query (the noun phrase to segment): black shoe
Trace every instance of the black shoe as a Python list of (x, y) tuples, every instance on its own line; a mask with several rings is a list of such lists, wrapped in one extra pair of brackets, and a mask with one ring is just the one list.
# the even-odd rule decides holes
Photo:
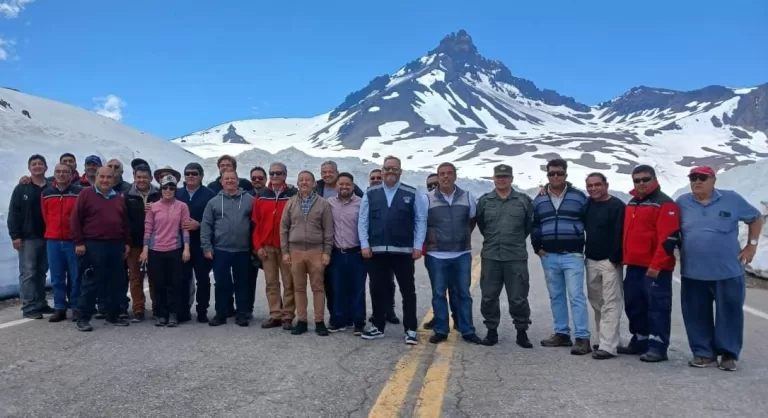
[(308, 328), (308, 324), (307, 321), (297, 321), (296, 325), (295, 325), (291, 331), (292, 336), (293, 335), (300, 335), (307, 332)]
[(617, 349), (617, 354), (632, 355), (641, 355), (646, 352), (634, 346), (630, 345), (628, 346), (618, 346)]
[(315, 327), (316, 334), (319, 336), (327, 336), (329, 335), (329, 331), (326, 326), (324, 322), (316, 322)]
[(214, 316), (209, 322), (209, 326), (217, 326), (222, 325), (227, 323), (227, 319), (225, 317), (224, 319)]
[(527, 334), (527, 331), (523, 330), (518, 330), (517, 333), (516, 340), (516, 344), (521, 347), (526, 349), (530, 349), (533, 348), (533, 345), (529, 338)]
[(41, 313), (42, 314), (54, 314), (55, 312), (55, 310), (51, 307), (49, 305), (45, 305), (45, 306), (37, 311)]
[(81, 320), (83, 319), (76, 321), (76, 327), (78, 331), (84, 332), (88, 332), (93, 331), (93, 327), (92, 326), (88, 320)]
[(105, 325), (111, 325), (121, 327), (126, 327), (130, 325), (130, 323), (128, 320), (121, 318), (117, 317), (119, 318), (112, 320), (108, 319), (105, 321)]
[(589, 338), (576, 338), (572, 349), (571, 350), (571, 355), (584, 355), (592, 352), (592, 347), (591, 349)]
[(649, 351), (641, 355), (640, 358), (641, 361), (650, 363), (661, 362), (668, 360), (668, 356)]
[(198, 313), (197, 316), (197, 322), (200, 323), (205, 323), (209, 322), (209, 318), (208, 318), (206, 313)]
[(122, 320), (124, 320), (128, 321), (129, 319), (129, 315), (127, 311), (123, 311), (125, 312), (120, 313), (118, 318)]
[(423, 328), (427, 330), (430, 330), (434, 328), (435, 323), (436, 319), (434, 317), (431, 319), (423, 325)]
[(463, 340), (470, 343), (479, 345), (483, 345), (483, 340), (482, 340), (481, 340), (475, 333), (462, 336)]
[(155, 326), (158, 327), (164, 327), (168, 325), (168, 320), (165, 318), (156, 318), (155, 322)]
[(63, 321), (67, 319), (66, 312), (66, 310), (57, 310), (53, 315), (49, 317), (49, 321), (48, 322), (54, 323)]
[(482, 344), (488, 346), (492, 346), (498, 343), (498, 334), (496, 329), (489, 329), (485, 338), (482, 340)]
[(596, 349), (592, 354), (592, 358), (598, 360), (603, 360), (613, 358), (617, 356), (605, 351), (600, 349)]
[(106, 311), (100, 310), (92, 317), (95, 319), (105, 319), (107, 316)]
[(447, 340), (447, 335), (438, 333), (436, 333), (429, 337), (429, 342), (433, 344), (438, 344)]
[(168, 325), (166, 326), (171, 327), (177, 327), (179, 324), (178, 316), (175, 314), (170, 314), (169, 316)]
[(248, 327), (249, 325), (249, 321), (246, 315), (242, 314), (237, 316), (235, 320), (235, 324), (242, 327)]
[(29, 312), (23, 314), (23, 318), (30, 319), (38, 320), (43, 319), (43, 314), (39, 312)]
[(394, 325), (400, 324), (400, 321), (396, 314), (395, 315), (394, 311), (390, 311), (392, 312), (387, 313), (386, 317), (386, 321), (391, 324), (395, 324)]
[(145, 314), (142, 312), (138, 312), (140, 313), (135, 313), (133, 318), (131, 321), (131, 322), (136, 323), (140, 323), (144, 321), (145, 319)]

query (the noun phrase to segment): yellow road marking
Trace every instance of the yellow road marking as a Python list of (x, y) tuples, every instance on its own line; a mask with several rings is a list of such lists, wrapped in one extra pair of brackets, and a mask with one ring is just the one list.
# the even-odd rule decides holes
[[(417, 399), (414, 416), (422, 418), (426, 418), (439, 417), (446, 391), (454, 349), (458, 340), (457, 332), (449, 332), (448, 340), (442, 343), (437, 345), (433, 361), (426, 374), (421, 390)], [(473, 264), (470, 288), (470, 292), (475, 287), (479, 280), (480, 274), (480, 267), (479, 258), (478, 256)]]
[[(401, 409), (405, 403), (411, 385), (421, 360), (422, 355), (427, 347), (427, 341), (420, 339), (419, 344), (411, 348), (397, 363), (393, 372), (381, 391), (368, 415), (369, 418), (382, 418), (399, 417)], [(456, 333), (449, 333), (449, 340), (437, 346), (438, 351), (444, 346), (451, 345), (451, 354), (441, 356), (446, 358), (445, 373), (442, 385), (442, 394), (436, 407), (439, 415), (446, 384), (452, 351), (456, 341)], [(470, 290), (474, 287), (479, 279), (479, 256), (475, 256), (473, 260), (472, 279)], [(436, 374), (441, 372), (431, 374), (429, 369), (425, 378), (425, 383), (422, 388), (422, 394), (426, 388), (431, 393), (435, 384), (426, 385), (428, 379), (433, 379), (438, 386), (441, 380)], [(423, 329), (423, 325), (433, 316), (433, 309), (429, 308), (418, 329)], [(429, 411), (434, 410), (435, 406), (429, 406)]]

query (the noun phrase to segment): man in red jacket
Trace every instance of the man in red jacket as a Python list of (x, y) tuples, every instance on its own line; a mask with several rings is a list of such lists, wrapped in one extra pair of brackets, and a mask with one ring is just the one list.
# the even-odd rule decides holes
[(630, 193), (633, 197), (627, 205), (625, 211), (623, 247), (623, 262), (627, 266), (624, 282), (625, 311), (629, 320), (629, 329), (632, 337), (628, 347), (618, 347), (618, 354), (640, 354), (640, 360), (646, 362), (658, 362), (667, 360), (667, 351), (670, 339), (672, 296), (672, 274), (676, 264), (674, 249), (679, 245), (680, 233), (680, 215), (678, 206), (672, 199), (661, 191), (653, 167), (641, 165), (633, 169), (632, 176), (635, 187)]
[[(252, 236), (253, 251), (261, 259), (265, 277), (266, 294), (269, 307), (270, 318), (261, 324), (261, 328), (272, 328), (282, 326), (284, 330), (291, 330), (295, 312), (293, 282), (289, 265), (284, 262), (280, 244), (280, 225), (284, 209), (289, 199), (297, 193), (297, 189), (286, 184), (287, 170), (286, 165), (280, 162), (271, 164), (269, 173), (270, 181), (268, 185), (257, 193), (252, 212), (252, 222), (255, 226)], [(280, 295), (280, 275), (283, 279), (283, 296)]]
[[(47, 250), (47, 255), (54, 297), (54, 305), (55, 313), (49, 318), (49, 322), (59, 322), (66, 319), (66, 311), (69, 306), (73, 309), (73, 318), (78, 319), (77, 307), (80, 291), (77, 259), (70, 229), (70, 219), (81, 189), (79, 185), (74, 183), (73, 170), (70, 165), (61, 162), (55, 166), (53, 183), (42, 191), (42, 212), (45, 223), (45, 235)], [(71, 282), (71, 293), (67, 288), (67, 274)], [(69, 295), (69, 305), (67, 301)]]

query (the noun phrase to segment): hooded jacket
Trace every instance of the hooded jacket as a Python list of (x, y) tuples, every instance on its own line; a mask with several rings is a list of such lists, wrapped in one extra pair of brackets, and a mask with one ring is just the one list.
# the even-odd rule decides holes
[(276, 193), (270, 183), (258, 193), (252, 213), (252, 221), (255, 227), (252, 236), (252, 241), (253, 249), (257, 250), (266, 245), (276, 248), (280, 248), (281, 244), (280, 237), (280, 228), (282, 215), (289, 199), (298, 193), (296, 188), (283, 185), (279, 192)]
[(142, 248), (143, 244), (145, 217), (145, 204), (159, 201), (161, 197), (159, 190), (152, 183), (146, 196), (143, 196), (134, 184), (123, 194), (126, 203), (128, 220), (131, 245), (132, 248)]
[(641, 196), (634, 190), (629, 193), (634, 197), (626, 204), (624, 222), (623, 251), (623, 264), (628, 265), (646, 267), (656, 270), (674, 271), (675, 263), (674, 248), (679, 245), (680, 233), (680, 211), (676, 203), (668, 196), (662, 192), (659, 186), (655, 183), (648, 194)]
[(217, 251), (240, 252), (249, 252), (251, 237), (250, 233), (251, 220), (254, 198), (246, 192), (240, 189), (233, 195), (229, 195), (222, 191), (209, 201), (206, 206), (201, 224), (201, 245), (204, 253)]

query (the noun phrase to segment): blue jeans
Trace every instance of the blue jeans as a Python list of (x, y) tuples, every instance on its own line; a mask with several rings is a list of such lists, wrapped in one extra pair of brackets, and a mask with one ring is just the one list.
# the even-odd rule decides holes
[(229, 312), (229, 304), (231, 296), (234, 290), (237, 313), (239, 315), (248, 314), (247, 308), (249, 299), (248, 294), (248, 273), (250, 261), (250, 255), (248, 251), (238, 252), (230, 252), (214, 249), (213, 270), (215, 282), (215, 303), (216, 317), (225, 322)]
[(647, 268), (639, 266), (627, 266), (625, 274), (624, 285), (625, 310), (629, 323), (629, 330), (632, 336), (628, 346), (640, 352), (652, 352), (666, 357), (670, 341), (671, 327), (672, 295), (672, 272), (661, 270), (656, 279), (646, 276)]
[(333, 296), (333, 305), (331, 325), (339, 327), (352, 323), (357, 327), (364, 327), (366, 320), (366, 295), (365, 286), (367, 274), (366, 267), (360, 251), (344, 252), (334, 247), (332, 254), (329, 270), (331, 275)]
[[(723, 280), (711, 281), (697, 280), (683, 277), (681, 289), (681, 305), (684, 322), (691, 350), (694, 356), (713, 358), (723, 354), (731, 354), (737, 361), (743, 344), (744, 319), (743, 306), (745, 298), (745, 275)], [(713, 313), (713, 302), (715, 308)]]
[(549, 293), (555, 333), (570, 336), (568, 301), (570, 300), (571, 315), (573, 316), (574, 338), (585, 339), (590, 339), (589, 320), (584, 288), (585, 276), (585, 262), (583, 254), (577, 253), (558, 254), (554, 253), (547, 253), (541, 260)]
[(67, 309), (67, 286), (66, 279), (68, 274), (72, 284), (71, 293), (69, 296), (69, 302), (73, 309), (77, 309), (80, 291), (80, 281), (78, 275), (78, 266), (77, 257), (75, 253), (75, 246), (72, 241), (58, 240), (47, 240), (47, 254), (54, 299), (54, 309), (63, 311)]
[(446, 290), (450, 292), (451, 305), (455, 305), (455, 311), (458, 328), (462, 336), (474, 334), (475, 330), (472, 320), (472, 298), (470, 293), (471, 269), (471, 254), (467, 253), (455, 258), (442, 259), (427, 255), (425, 261), (429, 267), (428, 270), (432, 279), (432, 304), (435, 320), (434, 333), (446, 335), (449, 333), (449, 307), (446, 298)]

